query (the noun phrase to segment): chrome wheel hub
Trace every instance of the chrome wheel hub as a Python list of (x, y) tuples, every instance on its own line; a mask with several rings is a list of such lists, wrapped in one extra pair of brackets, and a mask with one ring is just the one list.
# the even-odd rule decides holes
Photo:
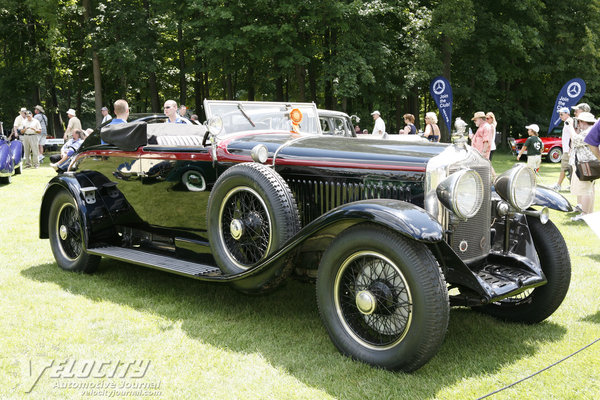
[(242, 222), (238, 219), (233, 219), (230, 224), (230, 231), (231, 235), (235, 240), (239, 240), (242, 237), (243, 233), (243, 226)]
[(356, 304), (358, 309), (362, 314), (369, 315), (375, 311), (377, 302), (374, 294), (368, 291), (359, 291), (356, 296)]
[(59, 233), (60, 237), (62, 240), (66, 240), (68, 236), (68, 229), (65, 225), (61, 225), (59, 229)]

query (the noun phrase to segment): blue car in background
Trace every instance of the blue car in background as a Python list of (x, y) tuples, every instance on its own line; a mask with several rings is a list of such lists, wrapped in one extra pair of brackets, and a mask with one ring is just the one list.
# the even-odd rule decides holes
[(21, 173), (22, 167), (22, 162), (23, 146), (21, 142), (17, 140), (12, 141), (8, 141), (4, 135), (0, 134), (0, 184), (9, 184), (11, 181), (12, 175)]

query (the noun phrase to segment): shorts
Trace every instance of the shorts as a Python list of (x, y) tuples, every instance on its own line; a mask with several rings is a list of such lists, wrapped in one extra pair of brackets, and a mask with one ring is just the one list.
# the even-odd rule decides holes
[(535, 155), (529, 156), (528, 154), (527, 159), (527, 166), (535, 171), (540, 167), (541, 163), (541, 155)]
[(39, 145), (43, 146), (44, 144), (45, 146), (46, 140), (46, 134), (42, 133), (40, 134), (39, 135)]
[(569, 163), (569, 158), (570, 160), (569, 153), (563, 153), (563, 155), (561, 161), (561, 171), (570, 171), (572, 167)]
[[(579, 180), (576, 173), (573, 173), (571, 179), (571, 185), (570, 190), (573, 195), (580, 196), (584, 196), (589, 195), (594, 196), (595, 193), (594, 188), (594, 181), (583, 181)], [(576, 169), (572, 166), (574, 171)]]

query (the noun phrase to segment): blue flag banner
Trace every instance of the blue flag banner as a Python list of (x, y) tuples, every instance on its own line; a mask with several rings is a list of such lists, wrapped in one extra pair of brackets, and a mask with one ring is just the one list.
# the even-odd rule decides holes
[(447, 79), (442, 76), (438, 76), (431, 81), (430, 86), (430, 94), (434, 99), (439, 109), (441, 118), (444, 120), (449, 132), (451, 132), (452, 109), (453, 97), (451, 85)]
[(562, 88), (557, 97), (553, 111), (548, 131), (548, 133), (561, 122), (559, 114), (559, 110), (564, 107), (571, 109), (571, 107), (576, 105), (577, 103), (585, 93), (586, 89), (586, 85), (582, 78), (574, 78), (566, 83)]

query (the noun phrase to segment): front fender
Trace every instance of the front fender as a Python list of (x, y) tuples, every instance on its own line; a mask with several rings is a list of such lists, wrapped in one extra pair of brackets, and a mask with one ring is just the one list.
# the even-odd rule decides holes
[(546, 187), (541, 186), (537, 186), (536, 189), (533, 205), (544, 206), (556, 210), (566, 212), (570, 212), (574, 210), (568, 200), (562, 195), (553, 190)]

